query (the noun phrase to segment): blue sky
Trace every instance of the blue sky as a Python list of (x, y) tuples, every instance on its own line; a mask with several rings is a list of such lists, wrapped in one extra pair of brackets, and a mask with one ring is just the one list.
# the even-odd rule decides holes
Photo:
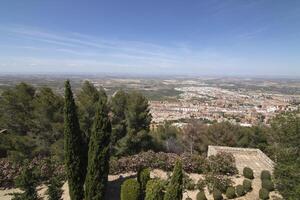
[(162, 75), (236, 75), (253, 76), (257, 75), (278, 76), (300, 76), (300, 0), (145, 0), (24, 0), (2, 0), (0, 8), (0, 73), (108, 73)]

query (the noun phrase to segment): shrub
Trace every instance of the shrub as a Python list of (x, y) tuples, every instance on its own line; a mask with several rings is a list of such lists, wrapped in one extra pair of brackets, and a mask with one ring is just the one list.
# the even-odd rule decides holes
[(266, 179), (271, 180), (271, 173), (267, 170), (263, 170), (261, 173), (261, 180)]
[(202, 191), (205, 187), (205, 180), (204, 180), (201, 178), (200, 178), (197, 183), (196, 186), (196, 188), (200, 191)]
[(267, 179), (263, 179), (262, 182), (262, 188), (264, 188), (268, 190), (269, 191), (273, 191), (274, 189), (274, 185), (272, 181)]
[(228, 187), (226, 191), (226, 195), (228, 199), (232, 199), (236, 197), (235, 188), (233, 187)]
[(265, 200), (269, 199), (269, 191), (267, 189), (263, 188), (262, 187), (259, 191), (259, 198), (263, 200)]
[(236, 187), (236, 193), (238, 197), (244, 196), (245, 194), (245, 190), (243, 186), (244, 185), (239, 185), (237, 186)]
[(243, 181), (243, 186), (245, 190), (246, 193), (250, 192), (252, 189), (252, 182), (250, 180), (246, 179)]
[(203, 190), (201, 190), (197, 193), (196, 200), (207, 200), (207, 199)]
[(48, 200), (60, 200), (63, 198), (61, 198), (63, 193), (62, 186), (63, 186), (63, 182), (58, 178), (56, 177), (52, 177), (49, 181), (48, 189), (47, 189), (46, 193), (48, 196)]
[(121, 186), (121, 200), (139, 200), (140, 198), (140, 186), (137, 180), (133, 179), (127, 179)]
[(146, 187), (147, 183), (150, 179), (150, 169), (148, 168), (142, 168), (138, 171), (137, 178), (138, 182), (140, 185), (141, 192), (142, 198), (142, 200), (145, 196)]
[(210, 156), (208, 159), (209, 170), (214, 173), (217, 174), (226, 175), (230, 175), (237, 174), (238, 171), (235, 164), (235, 159), (232, 154), (222, 152), (224, 153), (219, 153), (215, 155)]
[(196, 189), (196, 185), (194, 181), (186, 174), (184, 174), (183, 179), (183, 185), (184, 189), (189, 190), (194, 190)]
[(192, 200), (192, 198), (188, 197), (184, 200)]
[(221, 191), (217, 189), (216, 188), (213, 192), (213, 196), (214, 200), (222, 200), (223, 198)]
[(163, 195), (164, 195), (163, 191), (164, 187), (164, 182), (158, 179), (152, 179), (154, 180), (149, 180), (146, 186), (146, 193), (145, 200), (163, 200)]
[(205, 177), (205, 182), (207, 186), (209, 191), (211, 192), (215, 189), (217, 189), (221, 191), (222, 192), (226, 192), (227, 188), (233, 185), (231, 179), (225, 176), (220, 175), (208, 174)]
[(243, 170), (243, 174), (245, 178), (252, 179), (254, 179), (253, 170), (251, 168), (247, 167), (246, 166)]

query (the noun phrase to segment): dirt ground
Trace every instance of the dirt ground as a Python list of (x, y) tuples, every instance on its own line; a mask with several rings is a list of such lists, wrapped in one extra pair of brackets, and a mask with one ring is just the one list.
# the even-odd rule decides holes
[[(135, 178), (137, 174), (133, 173), (125, 173), (127, 174), (114, 175), (110, 175), (109, 178), (108, 188), (106, 200), (120, 200), (120, 191), (121, 185), (123, 181), (129, 178)], [(261, 187), (261, 182), (259, 178), (255, 178), (252, 182), (253, 190), (245, 195), (245, 196), (240, 198), (236, 198), (236, 200), (259, 200), (258, 196), (258, 192)], [(11, 189), (7, 190), (0, 190), (0, 200), (11, 200), (11, 196), (10, 193), (19, 192), (19, 189)], [(166, 172), (159, 170), (154, 170), (150, 173), (152, 178), (157, 177), (164, 179), (168, 177)], [(196, 200), (197, 190), (193, 191), (188, 191), (183, 194), (185, 200), (188, 197), (193, 198), (191, 199)], [(46, 195), (45, 197), (46, 186), (42, 185), (43, 186), (38, 187), (38, 193), (43, 199), (47, 199)], [(70, 200), (68, 193), (68, 187), (66, 182), (63, 186), (64, 193), (63, 196), (63, 200)], [(237, 176), (232, 178), (234, 185), (242, 184), (244, 178), (240, 176)], [(203, 175), (195, 174), (189, 174), (190, 178), (197, 182), (199, 178), (203, 178)], [(270, 193), (271, 200), (277, 200), (279, 196), (276, 192)], [(205, 192), (208, 200), (213, 200), (212, 196), (211, 196), (207, 190)]]

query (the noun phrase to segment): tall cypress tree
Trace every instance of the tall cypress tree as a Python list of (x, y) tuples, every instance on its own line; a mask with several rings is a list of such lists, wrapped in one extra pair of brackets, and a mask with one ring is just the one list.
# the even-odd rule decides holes
[(88, 161), (88, 168), (86, 180), (85, 185), (85, 200), (102, 200), (104, 199), (107, 182), (108, 178), (109, 168), (109, 157), (110, 145), (111, 125), (110, 121), (108, 117), (108, 110), (106, 105), (106, 101), (100, 100), (97, 109), (95, 117), (92, 131), (89, 144)]
[(69, 193), (71, 200), (82, 200), (84, 196), (84, 187), (83, 189), (85, 179), (86, 171), (86, 157), (84, 154), (85, 148), (84, 150), (84, 145), (76, 110), (76, 106), (74, 100), (70, 84), (68, 80), (65, 83), (65, 97), (64, 120), (64, 139), (65, 161), (65, 166), (67, 173), (68, 182), (69, 188)]
[(178, 160), (175, 165), (171, 179), (166, 189), (166, 194), (165, 192), (164, 200), (182, 200), (183, 192), (183, 176), (182, 165), (181, 161)]

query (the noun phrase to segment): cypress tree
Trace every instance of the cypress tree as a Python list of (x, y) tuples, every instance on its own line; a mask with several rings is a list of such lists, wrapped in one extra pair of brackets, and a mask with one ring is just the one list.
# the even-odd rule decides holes
[(71, 200), (82, 200), (84, 196), (84, 191), (83, 187), (86, 173), (86, 158), (84, 154), (85, 148), (84, 150), (84, 145), (82, 135), (80, 129), (76, 108), (71, 88), (69, 81), (65, 81), (65, 96), (64, 119), (64, 139), (65, 161), (65, 166), (67, 174), (69, 189), (69, 193)]
[(88, 161), (88, 167), (86, 180), (85, 185), (85, 200), (102, 200), (104, 199), (107, 182), (108, 178), (109, 168), (109, 157), (110, 145), (111, 125), (110, 121), (108, 117), (108, 110), (106, 106), (106, 102), (100, 99), (99, 102), (96, 113), (92, 131), (89, 144)]
[(165, 192), (164, 200), (182, 200), (183, 186), (183, 176), (182, 165), (181, 161), (177, 161), (175, 165), (171, 179), (166, 189), (166, 194)]

